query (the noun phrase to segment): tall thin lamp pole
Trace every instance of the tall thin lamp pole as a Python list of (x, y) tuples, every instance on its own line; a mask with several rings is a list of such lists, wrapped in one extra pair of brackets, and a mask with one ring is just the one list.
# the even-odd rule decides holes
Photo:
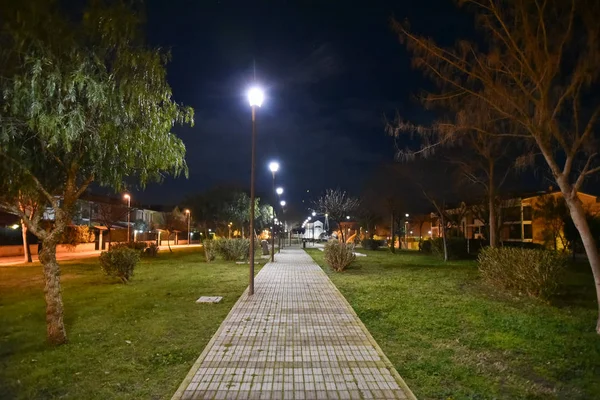
[(275, 239), (274, 241), (275, 225), (275, 207), (276, 209), (275, 202), (276, 197), (275, 180), (275, 174), (279, 168), (279, 164), (276, 162), (272, 162), (269, 164), (269, 168), (272, 173), (272, 188), (273, 192), (272, 193), (273, 199), (271, 229), (271, 262), (274, 262), (274, 245)]
[(127, 199), (128, 204), (127, 215), (127, 241), (129, 244), (130, 240), (130, 204), (131, 196), (128, 194), (124, 195), (124, 198)]
[(188, 245), (192, 244), (191, 243), (191, 213), (189, 209), (188, 208), (185, 212), (187, 213), (188, 217)]
[(250, 238), (249, 261), (249, 295), (254, 295), (254, 264), (255, 242), (254, 232), (255, 206), (255, 159), (256, 137), (256, 106), (260, 107), (264, 98), (264, 93), (258, 88), (251, 88), (248, 93), (248, 98), (252, 111), (252, 127), (251, 160), (251, 178), (250, 201)]

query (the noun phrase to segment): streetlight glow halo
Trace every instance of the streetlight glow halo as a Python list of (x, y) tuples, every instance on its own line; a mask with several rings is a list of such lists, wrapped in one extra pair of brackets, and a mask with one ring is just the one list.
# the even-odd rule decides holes
[(283, 194), (284, 190), (282, 187), (278, 187), (276, 190), (276, 193), (279, 195)]
[(262, 104), (264, 100), (264, 92), (261, 88), (257, 87), (253, 87), (248, 90), (247, 95), (250, 106), (256, 106), (261, 107)]
[(272, 173), (277, 172), (279, 168), (279, 163), (274, 161), (269, 163), (269, 168)]

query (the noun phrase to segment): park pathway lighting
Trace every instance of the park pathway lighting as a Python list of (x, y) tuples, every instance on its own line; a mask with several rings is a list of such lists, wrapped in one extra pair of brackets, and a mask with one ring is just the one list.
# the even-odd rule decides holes
[(249, 295), (254, 295), (254, 255), (255, 251), (254, 228), (254, 222), (255, 212), (254, 208), (255, 198), (255, 159), (256, 137), (256, 108), (261, 106), (264, 99), (264, 92), (259, 87), (252, 87), (247, 94), (250, 107), (251, 105), (252, 115), (252, 128), (251, 151), (251, 173), (250, 208), (250, 238), (249, 261)]
[[(269, 164), (269, 168), (272, 173), (273, 193), (273, 197), (275, 197), (275, 194), (278, 194), (279, 189), (281, 189), (281, 193), (284, 193), (282, 188), (275, 189), (275, 174), (279, 169), (279, 163), (274, 161)], [(275, 205), (275, 201), (273, 202), (272, 213), (271, 236), (271, 262), (274, 262), (274, 243), (275, 239), (274, 239)]]
[(126, 194), (122, 197), (127, 200), (127, 208), (128, 206), (127, 213), (127, 242), (130, 242), (130, 206), (131, 198), (130, 194)]
[(189, 209), (186, 209), (185, 212), (188, 218), (188, 245), (192, 244), (191, 243), (191, 213)]

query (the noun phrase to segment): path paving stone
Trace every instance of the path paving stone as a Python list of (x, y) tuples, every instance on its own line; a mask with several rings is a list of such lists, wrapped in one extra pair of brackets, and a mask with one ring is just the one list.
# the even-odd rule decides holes
[(416, 399), (412, 393), (387, 359), (345, 299), (317, 264), (303, 250), (289, 248), (276, 255), (276, 262), (267, 264), (255, 278), (255, 296), (242, 295), (200, 356), (174, 396), (172, 400), (211, 399)]

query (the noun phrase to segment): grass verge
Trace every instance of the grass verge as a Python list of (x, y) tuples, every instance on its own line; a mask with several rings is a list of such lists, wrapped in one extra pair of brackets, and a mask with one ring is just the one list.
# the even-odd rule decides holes
[(480, 283), (475, 261), (465, 261), (444, 263), (432, 257), (413, 252), (392, 254), (385, 250), (372, 251), (359, 250), (368, 257), (361, 257), (344, 272), (336, 273), (324, 265), (323, 252), (309, 248), (308, 253), (320, 264), (355, 310), (395, 367), (419, 399), (600, 399), (600, 338), (594, 332), (597, 308), (595, 303), (591, 273), (586, 265), (572, 266), (561, 294), (550, 304), (535, 300), (496, 292)]
[[(45, 342), (45, 305), (43, 295), (43, 279), (40, 265), (0, 267), (0, 398), (35, 399), (57, 398), (92, 399), (138, 398), (151, 399), (170, 398), (200, 353), (247, 285), (247, 266), (216, 261), (207, 265), (202, 251), (189, 249), (161, 253), (155, 259), (145, 259), (137, 266), (132, 280), (127, 286), (102, 274), (97, 258), (61, 262), (65, 320), (69, 344), (53, 348)], [(195, 300), (202, 295), (224, 296), (219, 304), (196, 304)]]

